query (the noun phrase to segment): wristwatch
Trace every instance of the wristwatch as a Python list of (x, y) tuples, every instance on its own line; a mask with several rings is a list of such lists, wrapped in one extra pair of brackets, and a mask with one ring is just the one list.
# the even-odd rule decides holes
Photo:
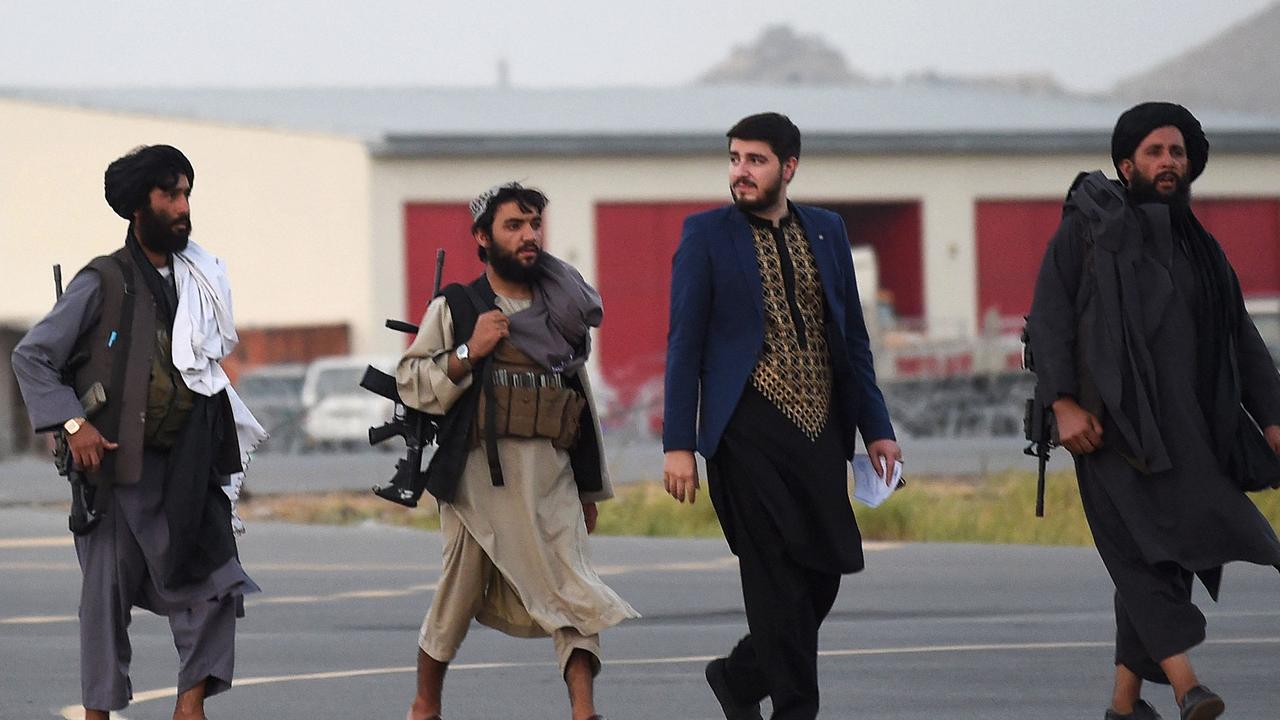
[(470, 360), (469, 346), (464, 342), (456, 348), (454, 354), (465, 370), (470, 371), (472, 367)]
[(86, 418), (80, 417), (78, 418), (73, 418), (66, 421), (63, 426), (67, 435), (74, 435), (81, 429), (86, 422)]

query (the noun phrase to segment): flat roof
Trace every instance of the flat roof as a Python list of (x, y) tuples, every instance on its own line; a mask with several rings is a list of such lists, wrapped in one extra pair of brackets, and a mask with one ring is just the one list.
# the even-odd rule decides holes
[[(792, 87), (754, 86), (615, 87), (574, 89), (486, 88), (0, 88), (0, 97), (103, 110), (357, 137), (367, 143), (375, 157), (658, 153), (683, 154), (723, 151), (725, 130), (739, 117), (770, 109), (788, 114), (802, 130), (806, 152), (835, 153), (1008, 153), (1093, 151), (1106, 146), (1116, 118), (1132, 103), (1111, 98), (1021, 92), (940, 82)], [(1195, 108), (1216, 151), (1233, 152), (1280, 151), (1280, 119), (1234, 112)]]

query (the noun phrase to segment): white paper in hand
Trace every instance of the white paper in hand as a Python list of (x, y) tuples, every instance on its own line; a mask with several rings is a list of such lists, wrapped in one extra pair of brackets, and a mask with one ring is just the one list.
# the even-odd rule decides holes
[(874, 466), (869, 456), (856, 454), (852, 461), (852, 465), (854, 476), (854, 498), (867, 506), (874, 508), (882, 504), (901, 484), (902, 465), (901, 461), (895, 462), (893, 476), (891, 482), (885, 483), (884, 468), (878, 468)]

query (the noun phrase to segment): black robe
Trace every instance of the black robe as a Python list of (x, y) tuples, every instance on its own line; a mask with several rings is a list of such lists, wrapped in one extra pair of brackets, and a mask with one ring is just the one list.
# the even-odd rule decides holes
[[(1102, 449), (1077, 458), (1077, 471), (1090, 523), (1122, 521), (1121, 533), (1131, 538), (1135, 552), (1149, 564), (1172, 563), (1199, 574), (1215, 597), (1222, 564), (1237, 560), (1280, 566), (1280, 543), (1273, 528), (1241, 490), (1235, 472), (1215, 449), (1214, 433), (1197, 398), (1196, 272), (1172, 235), (1166, 207), (1132, 207), (1122, 187), (1096, 172), (1083, 180), (1069, 198), (1061, 226), (1049, 245), (1038, 277), (1029, 325), (1042, 399), (1049, 403), (1062, 395), (1072, 395), (1101, 418), (1104, 430)], [(1280, 374), (1248, 314), (1242, 312), (1234, 340), (1234, 362), (1244, 407), (1261, 426), (1280, 424)], [(1097, 499), (1102, 496), (1115, 513), (1099, 513)], [(1231, 272), (1232, 288), (1241, 305), (1238, 286)], [(1257, 431), (1243, 426), (1240, 433)]]

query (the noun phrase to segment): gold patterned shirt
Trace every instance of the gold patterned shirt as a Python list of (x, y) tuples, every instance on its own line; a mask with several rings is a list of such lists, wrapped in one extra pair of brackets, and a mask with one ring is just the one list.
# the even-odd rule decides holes
[(802, 226), (789, 213), (776, 228), (768, 221), (748, 213), (761, 277), (764, 318), (764, 347), (751, 376), (752, 385), (812, 440), (816, 440), (828, 420), (832, 382), (832, 375), (825, 331), (825, 300), (813, 253)]

